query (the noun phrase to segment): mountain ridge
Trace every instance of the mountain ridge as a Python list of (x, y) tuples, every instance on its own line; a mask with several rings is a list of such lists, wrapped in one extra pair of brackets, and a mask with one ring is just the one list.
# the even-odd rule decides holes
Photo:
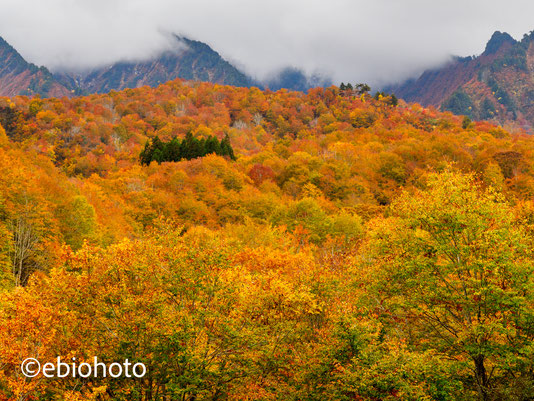
[(64, 82), (76, 83), (81, 90), (87, 93), (104, 93), (114, 90), (139, 87), (146, 85), (153, 87), (168, 81), (178, 78), (239, 86), (249, 86), (253, 85), (253, 80), (229, 63), (208, 45), (202, 42), (175, 35), (176, 45), (185, 45), (180, 48), (165, 51), (156, 57), (141, 61), (118, 61), (111, 65), (94, 69), (84, 74), (71, 74), (67, 73), (57, 74), (58, 79)]
[(534, 56), (533, 33), (527, 34), (519, 42), (506, 33), (496, 31), (489, 40), (484, 50), (479, 56), (469, 57), (455, 57), (443, 66), (424, 71), (419, 77), (394, 85), (387, 86), (386, 90), (409, 102), (418, 102), (425, 106), (432, 106), (458, 114), (462, 114), (474, 119), (491, 121), (515, 129), (523, 129), (529, 132), (534, 132)]
[(42, 97), (69, 97), (146, 86), (154, 87), (177, 78), (188, 80), (214, 83), (242, 87), (256, 86), (262, 88), (268, 87), (273, 90), (285, 88), (290, 90), (305, 91), (313, 87), (332, 84), (329, 79), (316, 76), (308, 77), (299, 69), (287, 67), (263, 82), (251, 77), (233, 65), (207, 44), (200, 41), (173, 34), (171, 38), (174, 42), (174, 47), (158, 54), (154, 57), (138, 61), (120, 60), (110, 65), (94, 68), (85, 72), (61, 71), (53, 74), (45, 67), (40, 67), (28, 62), (10, 45), (0, 37), (0, 96), (33, 95), (37, 94)]

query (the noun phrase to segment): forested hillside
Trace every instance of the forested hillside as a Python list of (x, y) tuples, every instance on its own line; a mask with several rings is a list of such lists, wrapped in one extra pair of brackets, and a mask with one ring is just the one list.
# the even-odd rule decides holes
[[(176, 80), (155, 88), (132, 89), (69, 99), (0, 98), (0, 289), (0, 400), (529, 400), (534, 391), (534, 292), (532, 271), (534, 267), (534, 138), (508, 132), (499, 127), (382, 96), (373, 97), (337, 87), (311, 89), (307, 94), (283, 90), (276, 92)], [(143, 379), (24, 378), (18, 369), (23, 358), (89, 360), (96, 355), (109, 362), (126, 358), (144, 363), (149, 371)]]

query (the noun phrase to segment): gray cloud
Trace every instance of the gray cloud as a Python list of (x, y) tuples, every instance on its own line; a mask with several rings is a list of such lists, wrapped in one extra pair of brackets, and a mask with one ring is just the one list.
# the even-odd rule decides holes
[(55, 69), (66, 68), (87, 68), (108, 64), (121, 59), (141, 59), (150, 57), (172, 46), (166, 33), (173, 32), (206, 42), (225, 57), (252, 75), (262, 78), (274, 70), (290, 65), (302, 68), (308, 73), (323, 72), (331, 75), (335, 81), (386, 83), (417, 74), (423, 69), (444, 62), (451, 55), (469, 55), (481, 53), (494, 30), (506, 31), (516, 38), (534, 29), (534, 3), (526, 0), (458, 0), (440, 1), (418, 0), (272, 0), (268, 1), (236, 0), (0, 0), (0, 35), (14, 46), (29, 61)]

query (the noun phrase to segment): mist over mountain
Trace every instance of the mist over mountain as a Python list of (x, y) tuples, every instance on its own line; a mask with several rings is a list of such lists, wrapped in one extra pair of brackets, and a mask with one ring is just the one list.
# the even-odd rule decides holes
[(181, 78), (187, 80), (203, 81), (236, 86), (250, 86), (254, 83), (252, 79), (223, 59), (219, 54), (204, 43), (186, 38), (173, 35), (176, 44), (172, 50), (167, 50), (155, 58), (142, 61), (120, 61), (109, 66), (94, 69), (84, 74), (62, 73), (57, 74), (58, 79), (72, 86), (77, 86), (87, 93), (101, 93), (128, 88), (133, 88), (147, 85), (153, 87), (176, 78)]
[(331, 79), (317, 75), (309, 76), (297, 68), (287, 68), (273, 74), (264, 82), (247, 75), (227, 61), (218, 53), (205, 43), (176, 35), (172, 35), (173, 46), (154, 57), (137, 61), (125, 60), (116, 62), (110, 65), (83, 71), (70, 71), (64, 69), (53, 74), (45, 67), (38, 67), (28, 62), (11, 46), (0, 37), (0, 95), (9, 96), (38, 94), (43, 97), (57, 97), (96, 93), (104, 93), (114, 90), (144, 86), (154, 87), (171, 80), (178, 78), (187, 80), (208, 82), (243, 87), (257, 86), (262, 88), (267, 87), (273, 90), (285, 88), (290, 90), (305, 91), (313, 87), (331, 85)]

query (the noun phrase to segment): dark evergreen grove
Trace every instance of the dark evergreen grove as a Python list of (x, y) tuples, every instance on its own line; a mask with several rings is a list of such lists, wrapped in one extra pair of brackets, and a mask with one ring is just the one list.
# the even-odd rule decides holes
[(189, 160), (205, 156), (212, 153), (222, 156), (227, 156), (234, 160), (236, 159), (227, 134), (220, 142), (216, 137), (210, 135), (206, 138), (196, 139), (189, 131), (183, 141), (176, 137), (168, 142), (161, 141), (157, 135), (151, 140), (147, 141), (143, 150), (140, 155), (140, 160), (141, 164), (148, 165), (153, 161), (162, 162), (179, 161), (183, 159)]

